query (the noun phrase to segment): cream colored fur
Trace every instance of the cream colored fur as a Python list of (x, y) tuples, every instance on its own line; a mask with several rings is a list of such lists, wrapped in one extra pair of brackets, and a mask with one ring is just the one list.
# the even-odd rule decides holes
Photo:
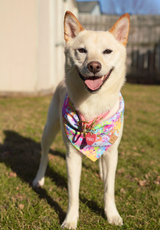
[[(72, 146), (67, 137), (64, 130), (62, 118), (62, 108), (65, 96), (67, 92), (76, 109), (83, 115), (86, 120), (91, 120), (103, 113), (110, 111), (109, 115), (104, 119), (107, 119), (117, 112), (119, 105), (119, 93), (125, 81), (125, 70), (126, 50), (125, 46), (127, 42), (129, 29), (129, 15), (126, 14), (121, 17), (110, 30), (106, 32), (100, 31), (86, 31), (71, 12), (67, 12), (65, 16), (64, 27), (66, 44), (65, 49), (66, 62), (65, 63), (65, 78), (58, 86), (52, 100), (49, 108), (47, 121), (43, 133), (41, 145), (42, 147), (42, 156), (40, 166), (37, 175), (33, 182), (33, 186), (43, 186), (44, 182), (44, 176), (48, 161), (48, 154), (49, 148), (61, 126), (62, 133), (64, 142), (67, 148), (66, 160), (67, 164), (68, 186), (68, 193), (69, 197), (67, 214), (62, 226), (63, 228), (76, 229), (79, 215), (79, 187), (81, 171), (82, 154)], [(118, 157), (118, 147), (122, 134), (123, 124), (117, 140), (101, 157), (99, 161), (100, 171), (100, 175), (104, 183), (104, 209), (109, 223), (122, 226), (123, 222), (116, 208), (114, 196), (114, 191), (115, 175)], [(93, 93), (92, 93), (87, 90), (83, 81), (80, 77), (79, 72), (85, 77), (92, 77), (93, 75), (87, 67), (87, 64), (94, 61), (101, 63), (102, 68), (95, 76), (100, 77), (107, 74), (113, 67), (113, 70), (109, 77), (99, 90)], [(80, 48), (86, 49), (87, 53), (79, 52)], [(113, 51), (108, 54), (103, 54), (106, 49)]]

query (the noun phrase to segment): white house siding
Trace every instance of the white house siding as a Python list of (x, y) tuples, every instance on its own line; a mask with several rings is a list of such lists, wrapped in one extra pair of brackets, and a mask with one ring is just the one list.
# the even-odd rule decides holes
[(99, 3), (97, 3), (94, 7), (91, 12), (92, 15), (101, 15), (101, 13)]
[(51, 91), (54, 87), (56, 82), (55, 72), (54, 70), (56, 65), (55, 64), (55, 52), (56, 54), (55, 45), (55, 21), (54, 17), (55, 11), (55, 1), (51, 0), (39, 0), (37, 6), (37, 13), (38, 29), (38, 33), (37, 38), (38, 36), (37, 47), (37, 86), (37, 91), (43, 91), (47, 90)]
[(37, 74), (37, 55), (36, 51), (37, 45), (37, 2), (33, 0), (32, 1), (28, 0), (0, 0), (0, 91), (8, 91), (17, 92), (21, 91), (28, 92), (36, 90)]
[(65, 11), (69, 10), (76, 14), (77, 12), (76, 2), (73, 0), (19, 0), (0, 0), (0, 95), (4, 95), (17, 93), (24, 94), (34, 94), (54, 91), (57, 84), (64, 76), (64, 52), (63, 29), (63, 20)]

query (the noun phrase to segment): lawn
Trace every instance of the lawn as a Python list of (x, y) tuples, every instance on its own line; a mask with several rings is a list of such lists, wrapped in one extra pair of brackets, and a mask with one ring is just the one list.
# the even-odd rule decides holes
[[(67, 195), (67, 181), (65, 159), (65, 147), (62, 141), (61, 132), (57, 135), (56, 140), (51, 147), (49, 155), (49, 164), (47, 169), (45, 185), (42, 188), (36, 189), (31, 188), (31, 183), (35, 176), (38, 168), (41, 153), (40, 142), (42, 132), (46, 118), (51, 96), (44, 97), (12, 98), (0, 98), (0, 201), (0, 230), (14, 229), (36, 229), (34, 230), (60, 229), (60, 225), (66, 216), (68, 196)], [(126, 84), (122, 91), (125, 101), (125, 123), (123, 137), (119, 149), (119, 158), (116, 176), (115, 196), (117, 207), (124, 221), (124, 225), (120, 227), (113, 226), (108, 224), (103, 211), (103, 185), (99, 177), (98, 162), (94, 163), (84, 157), (81, 177), (80, 198), (80, 216), (77, 229), (89, 230), (104, 229), (141, 229), (156, 230), (160, 229), (160, 86), (147, 86)]]

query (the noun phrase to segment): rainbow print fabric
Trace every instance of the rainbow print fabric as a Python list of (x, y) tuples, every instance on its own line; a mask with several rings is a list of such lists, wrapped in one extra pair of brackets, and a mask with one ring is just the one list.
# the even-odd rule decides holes
[(124, 100), (120, 92), (119, 94), (119, 110), (111, 117), (107, 120), (101, 122), (95, 125), (91, 131), (92, 131), (92, 133), (96, 134), (96, 138), (95, 142), (91, 145), (87, 145), (85, 138), (83, 135), (83, 126), (79, 123), (80, 119), (80, 118), (77, 111), (75, 111), (74, 107), (68, 95), (69, 94), (66, 94), (63, 105), (62, 112), (64, 127), (67, 136), (72, 145), (82, 153), (90, 159), (95, 162), (112, 144), (111, 137), (116, 136), (116, 140), (118, 137), (122, 122), (124, 113)]

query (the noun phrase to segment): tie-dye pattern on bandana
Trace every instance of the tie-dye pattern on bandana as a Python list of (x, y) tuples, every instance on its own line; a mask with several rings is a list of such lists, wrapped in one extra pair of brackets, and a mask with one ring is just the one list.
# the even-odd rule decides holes
[(121, 126), (124, 113), (124, 101), (122, 96), (120, 92), (119, 97), (119, 109), (116, 114), (115, 114), (107, 120), (101, 122), (95, 125), (90, 132), (95, 134), (96, 138), (93, 144), (89, 146), (86, 142), (86, 138), (84, 137), (83, 130), (83, 126), (79, 117), (78, 112), (76, 112), (72, 103), (68, 95), (68, 93), (65, 97), (65, 98), (62, 110), (63, 119), (65, 131), (68, 138), (75, 148), (79, 150), (82, 153), (93, 161), (95, 161), (114, 143), (118, 137)]

